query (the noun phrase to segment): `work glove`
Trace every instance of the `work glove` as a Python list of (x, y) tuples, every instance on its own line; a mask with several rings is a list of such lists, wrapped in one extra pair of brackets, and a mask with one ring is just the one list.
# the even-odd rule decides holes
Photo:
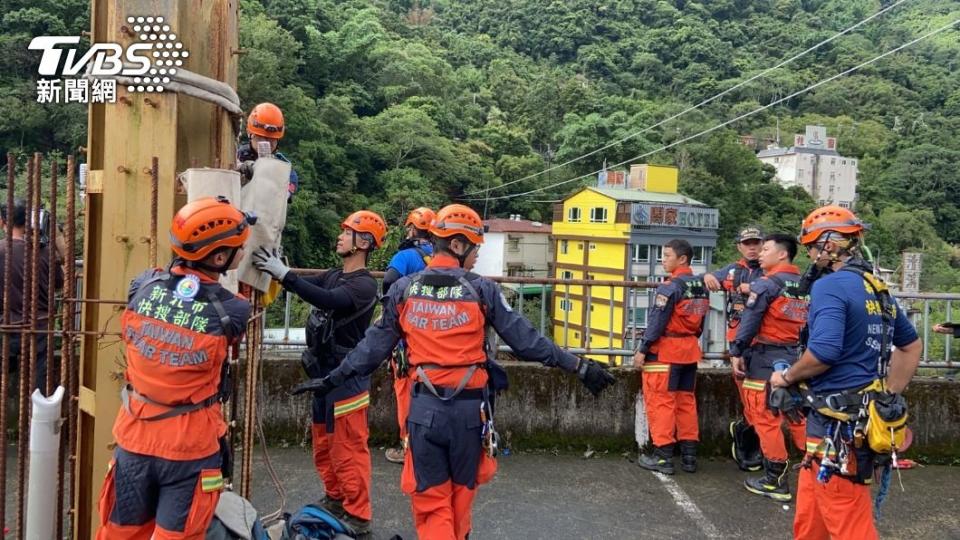
[(793, 387), (771, 389), (768, 396), (768, 407), (775, 416), (783, 414), (787, 417), (788, 421), (794, 424), (798, 424), (802, 422), (804, 418), (804, 413), (803, 409), (804, 403), (802, 396), (799, 391), (794, 385)]
[(276, 280), (282, 282), (284, 278), (291, 269), (284, 263), (279, 254), (279, 252), (275, 247), (272, 251), (268, 251), (265, 247), (261, 246), (256, 250), (252, 256), (253, 266), (259, 270), (268, 274)]
[(313, 378), (305, 382), (298, 384), (291, 392), (292, 395), (298, 395), (307, 392), (312, 392), (316, 395), (322, 396), (328, 393), (335, 388), (335, 386), (328, 376), (321, 378)]
[(251, 160), (240, 162), (237, 167), (237, 171), (242, 175), (243, 180), (248, 181), (253, 178), (255, 161)]
[(594, 396), (598, 396), (605, 388), (613, 384), (616, 379), (608, 370), (606, 366), (598, 363), (592, 360), (580, 358), (577, 369), (577, 376), (586, 387)]

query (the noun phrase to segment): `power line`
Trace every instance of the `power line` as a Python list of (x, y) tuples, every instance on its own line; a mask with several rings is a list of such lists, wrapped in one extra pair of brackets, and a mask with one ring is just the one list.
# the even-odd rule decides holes
[[(763, 111), (780, 103), (791, 99), (858, 70), (888, 56), (953, 27), (960, 23), (960, 18), (950, 23), (862, 63), (809, 86), (754, 110), (692, 135), (663, 146), (657, 149), (634, 157), (609, 167), (618, 167), (644, 158), (707, 134)], [(601, 169), (596, 171), (582, 175), (549, 185), (524, 192), (493, 197), (462, 199), (467, 201), (486, 200), (500, 200), (518, 197), (540, 192), (555, 187), (567, 184), (599, 173), (606, 169)]]
[(538, 172), (491, 188), (487, 188), (463, 194), (465, 197), (493, 191), (530, 179), (537, 177), (546, 173), (584, 159), (650, 131), (712, 102), (741, 87), (831, 42), (903, 3), (909, 0), (898, 0), (898, 1), (825, 40), (785, 60), (774, 66), (763, 71), (736, 85), (652, 125), (630, 134), (616, 141), (564, 162), (547, 168)]

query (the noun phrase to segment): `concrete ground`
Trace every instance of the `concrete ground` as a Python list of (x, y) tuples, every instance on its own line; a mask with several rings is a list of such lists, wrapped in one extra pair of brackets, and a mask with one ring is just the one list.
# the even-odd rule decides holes
[[(793, 504), (784, 505), (750, 494), (741, 487), (747, 473), (741, 473), (730, 460), (702, 460), (700, 472), (690, 475), (679, 470), (673, 478), (644, 471), (620, 455), (606, 455), (587, 460), (578, 455), (555, 455), (548, 453), (526, 453), (500, 457), (500, 471), (493, 482), (481, 487), (474, 506), (474, 529), (470, 539), (542, 539), (741, 538), (784, 539), (792, 537)], [(879, 529), (884, 539), (960, 539), (960, 489), (960, 468), (934, 466), (902, 471), (903, 493), (895, 477)], [(381, 449), (373, 449), (373, 483), (374, 539), (390, 539), (395, 533), (408, 540), (415, 538), (408, 499), (398, 491), (400, 467), (385, 460)], [(307, 448), (270, 449), (269, 454), (286, 491), (286, 508), (288, 512), (321, 497), (322, 491), (312, 467), (312, 458)], [(258, 448), (253, 503), (265, 514), (277, 509), (280, 500), (263, 466), (263, 455)], [(795, 472), (791, 479), (795, 489)]]
[[(494, 481), (480, 488), (474, 508), (474, 529), (470, 539), (554, 539), (737, 538), (790, 539), (794, 508), (751, 495), (742, 488), (743, 474), (728, 460), (701, 460), (701, 470), (694, 475), (681, 472), (671, 478), (644, 471), (620, 455), (602, 455), (589, 459), (573, 454), (523, 453), (500, 457), (500, 471)], [(884, 539), (960, 539), (960, 467), (931, 466), (902, 471), (903, 493), (895, 478), (879, 529)], [(400, 466), (386, 462), (381, 448), (373, 451), (373, 480), (374, 538), (386, 540), (397, 534), (408, 540), (415, 539), (408, 499), (398, 491)], [(286, 492), (285, 511), (292, 511), (323, 496), (308, 448), (270, 448), (269, 456)], [(269, 477), (261, 449), (256, 448), (253, 504), (265, 515), (279, 508), (280, 500)], [(10, 451), (4, 500), (10, 527), (14, 522), (16, 472), (12, 446)], [(795, 472), (790, 481), (795, 488)]]

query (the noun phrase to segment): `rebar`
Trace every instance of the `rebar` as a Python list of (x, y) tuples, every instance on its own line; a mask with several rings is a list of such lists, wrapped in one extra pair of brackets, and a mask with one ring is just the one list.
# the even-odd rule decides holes
[[(7, 500), (6, 486), (7, 454), (6, 430), (8, 418), (7, 404), (9, 396), (10, 378), (9, 374), (10, 354), (10, 333), (5, 330), (2, 334), (2, 359), (0, 359), (0, 494), (3, 501)], [(12, 226), (12, 220), (4, 219), (5, 238), (4, 251), (2, 319), (4, 325), (10, 324), (10, 303), (9, 292), (12, 273), (12, 266), (9, 262), (13, 249)], [(12, 216), (14, 203), (15, 177), (15, 170), (16, 160), (13, 153), (7, 153), (7, 196), (5, 216)], [(6, 503), (0, 506), (0, 532), (6, 529)]]

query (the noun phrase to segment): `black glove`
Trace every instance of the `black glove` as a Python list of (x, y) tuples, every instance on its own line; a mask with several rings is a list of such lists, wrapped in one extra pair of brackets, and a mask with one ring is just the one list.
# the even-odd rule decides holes
[(788, 421), (794, 424), (798, 424), (803, 421), (804, 415), (804, 402), (801, 394), (795, 386), (790, 387), (771, 389), (768, 396), (768, 407), (775, 416), (778, 416), (782, 413), (787, 417)]
[(292, 395), (298, 395), (307, 392), (313, 392), (318, 395), (324, 395), (333, 390), (335, 386), (331, 381), (329, 376), (321, 378), (314, 378), (302, 383), (298, 384), (291, 392)]
[(581, 381), (594, 396), (598, 396), (602, 390), (611, 385), (616, 381), (615, 377), (609, 372), (606, 366), (589, 359), (580, 359), (577, 369), (577, 376)]

